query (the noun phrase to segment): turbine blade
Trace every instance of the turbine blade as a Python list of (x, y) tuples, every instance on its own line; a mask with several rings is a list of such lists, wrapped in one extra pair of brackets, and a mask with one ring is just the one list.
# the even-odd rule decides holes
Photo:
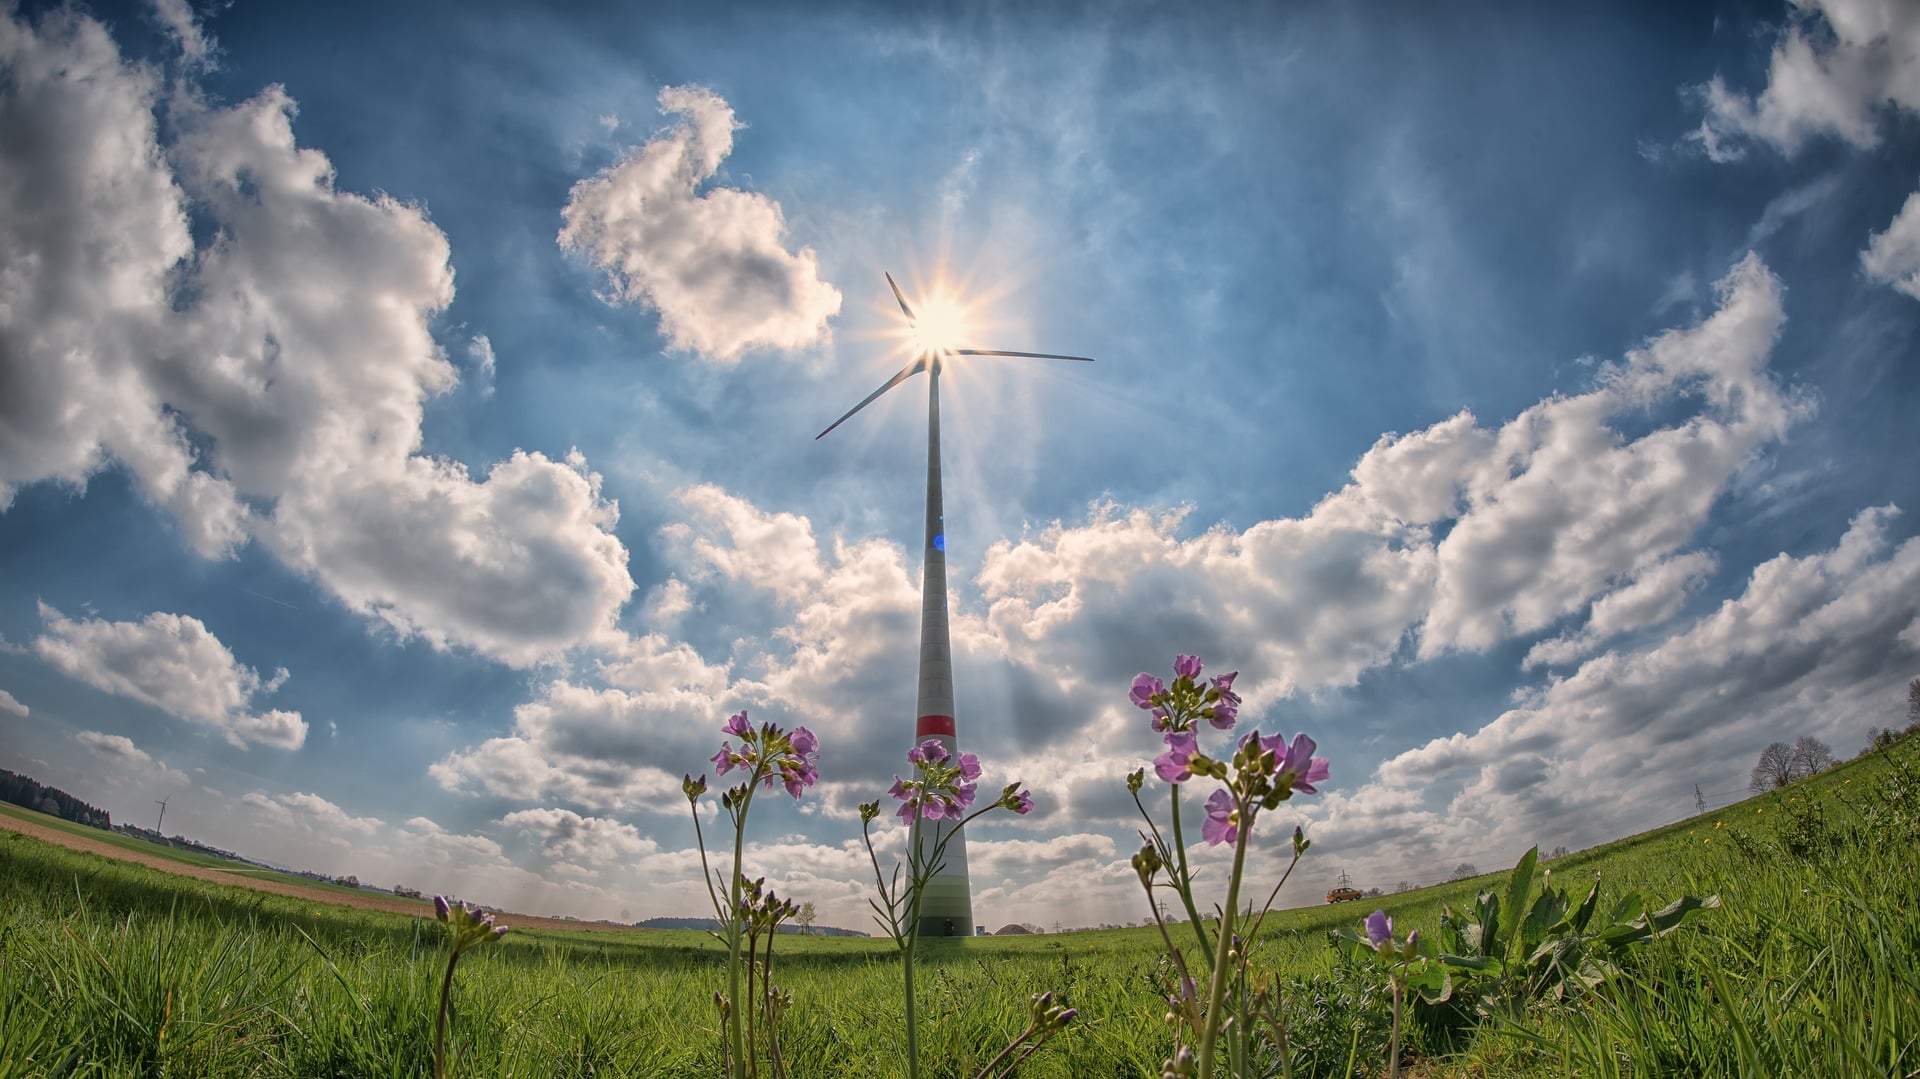
[(880, 396), (912, 375), (926, 369), (926, 359), (923, 357), (915, 360), (896, 374), (888, 381), (868, 396), (816, 436), (816, 440), (822, 438)]
[(889, 273), (882, 271), (898, 303), (910, 322), (916, 321), (916, 317), (898, 286), (891, 277)]
[(1000, 350), (989, 350), (961, 348), (946, 350), (959, 355), (1054, 359), (1087, 362), (1096, 362), (1091, 358), (1087, 357)]

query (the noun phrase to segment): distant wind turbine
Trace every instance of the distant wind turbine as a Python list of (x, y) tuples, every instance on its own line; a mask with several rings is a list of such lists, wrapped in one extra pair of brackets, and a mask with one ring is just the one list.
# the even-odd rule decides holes
[(158, 805), (160, 809), (155, 831), (157, 833), (161, 833), (164, 817), (164, 811), (167, 804), (167, 800), (156, 800), (154, 804)]
[[(958, 753), (946, 595), (945, 548), (939, 441), (939, 377), (946, 356), (985, 356), (1094, 362), (1089, 357), (956, 347), (937, 341), (920, 341), (912, 360), (899, 372), (815, 437), (822, 438), (889, 390), (919, 372), (929, 374), (929, 424), (921, 639), (915, 744), (935, 738), (951, 753)], [(972, 935), (974, 925), (964, 835), (949, 842), (941, 869), (928, 883), (922, 897), (919, 933), (924, 936)], [(921, 831), (919, 855), (926, 859), (952, 825), (944, 821)], [(911, 329), (919, 330), (919, 319), (890, 274), (884, 275)]]

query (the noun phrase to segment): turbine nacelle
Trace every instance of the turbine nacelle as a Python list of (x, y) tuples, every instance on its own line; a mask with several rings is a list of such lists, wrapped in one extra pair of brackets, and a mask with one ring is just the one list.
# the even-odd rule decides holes
[[(884, 384), (844, 414), (815, 437), (820, 439), (886, 392), (915, 374), (931, 370), (937, 374), (943, 355), (985, 356), (1094, 362), (1090, 357), (985, 349), (937, 347), (923, 349), (904, 367)], [(917, 328), (919, 320), (910, 304), (890, 274), (885, 273), (886, 280), (911, 329)]]

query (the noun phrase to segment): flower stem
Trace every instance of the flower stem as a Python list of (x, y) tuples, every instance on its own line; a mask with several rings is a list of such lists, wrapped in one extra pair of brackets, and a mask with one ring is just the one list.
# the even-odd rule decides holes
[(922, 817), (916, 812), (911, 825), (909, 836), (909, 886), (911, 891), (907, 913), (908, 917), (903, 952), (906, 1033), (908, 1046), (909, 1079), (919, 1079), (919, 1050), (914, 962), (919, 926), (920, 894), (930, 874), (917, 864)]
[(445, 1038), (447, 1021), (450, 1004), (450, 994), (455, 967), (460, 953), (456, 950), (450, 955), (444, 976), (437, 1019), (434, 1058), (434, 1079), (445, 1079)]
[(1180, 808), (1181, 784), (1171, 784), (1173, 847), (1177, 861), (1177, 892), (1188, 915), (1189, 924), (1195, 932), (1203, 959), (1210, 970), (1214, 965), (1214, 951), (1192, 897), (1191, 878), (1182, 828)]
[[(1198, 1079), (1212, 1079), (1218, 1034), (1223, 1020), (1222, 1009), (1227, 983), (1227, 952), (1231, 943), (1238, 898), (1252, 822), (1251, 814), (1241, 810), (1242, 821), (1236, 837), (1234, 861), (1228, 885), (1227, 903), (1222, 911), (1218, 935), (1219, 961), (1214, 963), (1198, 1054)], [(1236, 791), (1236, 801), (1240, 800)]]

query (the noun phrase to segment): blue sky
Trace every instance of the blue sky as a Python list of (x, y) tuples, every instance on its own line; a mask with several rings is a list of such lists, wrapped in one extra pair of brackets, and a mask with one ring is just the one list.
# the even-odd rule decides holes
[(0, 36), (0, 761), (144, 824), (167, 798), (167, 828), (265, 858), (534, 911), (634, 918), (702, 909), (680, 775), (705, 768), (730, 710), (820, 733), (822, 785), (801, 802), (760, 809), (752, 861), (831, 923), (864, 924), (856, 805), (888, 785), (911, 735), (925, 416), (917, 379), (818, 443), (812, 436), (904, 363), (885, 270), (922, 298), (947, 287), (971, 303), (980, 346), (1093, 355), (1093, 366), (980, 362), (944, 380), (949, 553), (960, 734), (997, 782), (1020, 777), (1039, 792), (1036, 814), (970, 830), (977, 920), (1085, 924), (1144, 916), (1126, 860), (1138, 842), (1122, 777), (1159, 750), (1125, 684), (1186, 650), (1241, 675), (1243, 729), (1313, 733), (1334, 779), (1271, 823), (1267, 868), (1296, 820), (1317, 840), (1290, 901), (1309, 902), (1344, 868), (1368, 886), (1511, 862), (1530, 844), (1584, 846), (1735, 798), (1765, 743), (1813, 733), (1845, 755), (1904, 714), (1906, 680), (1920, 674), (1920, 484), (1910, 424), (1920, 393), (1920, 17), (1892, 0), (1559, 11), (1413, 5), (943, 7), (575, 5), (564, 15), (497, 5), (14, 6)]

